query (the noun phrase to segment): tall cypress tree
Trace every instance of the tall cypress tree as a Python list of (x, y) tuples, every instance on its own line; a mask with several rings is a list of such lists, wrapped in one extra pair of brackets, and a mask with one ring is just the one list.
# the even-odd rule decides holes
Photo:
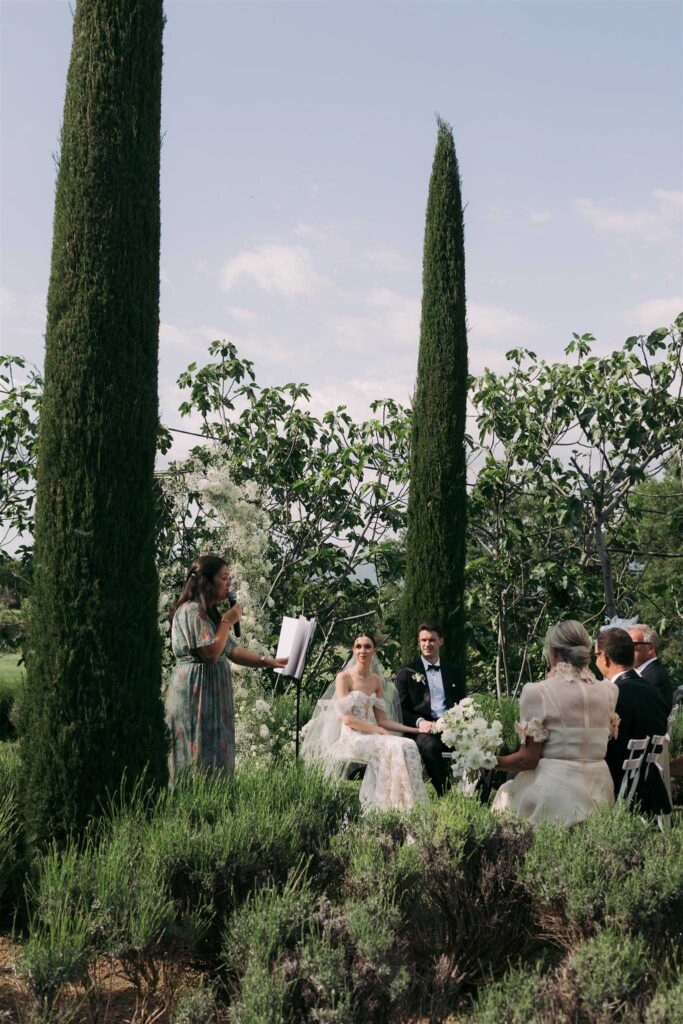
[(423, 262), (423, 289), (420, 343), (416, 389), (414, 398), (405, 587), (401, 610), (401, 639), (405, 660), (415, 657), (417, 627), (421, 619), (435, 619), (443, 626), (446, 640), (443, 656), (464, 666), (465, 652), (464, 580), (466, 517), (466, 466), (464, 442), (468, 380), (463, 216), (459, 172), (451, 127), (439, 119), (437, 141), (428, 195)]
[(28, 835), (39, 843), (80, 829), (125, 778), (130, 785), (146, 771), (150, 783), (165, 779), (165, 733), (160, 695), (161, 657), (157, 623), (158, 583), (155, 569), (153, 476), (158, 416), (157, 377), (159, 308), (161, 66), (163, 18), (162, 0), (77, 0), (67, 82), (56, 193), (51, 271), (47, 305), (45, 387), (40, 427), (37, 481), (34, 580), (28, 634), (26, 720), (22, 746)]

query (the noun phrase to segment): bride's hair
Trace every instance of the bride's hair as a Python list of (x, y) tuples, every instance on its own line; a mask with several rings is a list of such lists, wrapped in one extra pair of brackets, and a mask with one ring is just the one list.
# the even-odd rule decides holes
[(557, 651), (561, 659), (578, 668), (583, 668), (587, 666), (590, 660), (591, 652), (591, 642), (590, 637), (584, 626), (576, 620), (565, 620), (558, 623), (551, 628), (546, 636), (545, 647), (546, 656), (549, 662), (551, 649)]
[(365, 631), (361, 631), (354, 636), (352, 642), (351, 648), (353, 649), (357, 640), (364, 637), (370, 640), (373, 646), (373, 647), (377, 648), (377, 643), (374, 637), (371, 633)]

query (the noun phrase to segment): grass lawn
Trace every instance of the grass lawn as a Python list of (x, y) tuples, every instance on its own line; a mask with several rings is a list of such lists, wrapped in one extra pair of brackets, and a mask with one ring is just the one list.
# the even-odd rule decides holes
[(15, 682), (19, 683), (23, 677), (24, 673), (24, 667), (19, 665), (19, 655), (14, 653), (0, 654), (0, 681), (10, 683)]

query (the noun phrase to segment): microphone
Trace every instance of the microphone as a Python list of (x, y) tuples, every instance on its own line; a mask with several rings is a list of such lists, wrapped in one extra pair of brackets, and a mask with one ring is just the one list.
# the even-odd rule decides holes
[[(234, 591), (228, 591), (228, 601), (231, 608), (237, 603), (237, 593)], [(236, 638), (241, 638), (241, 627), (239, 619), (238, 621), (234, 623), (232, 629), (234, 634)]]

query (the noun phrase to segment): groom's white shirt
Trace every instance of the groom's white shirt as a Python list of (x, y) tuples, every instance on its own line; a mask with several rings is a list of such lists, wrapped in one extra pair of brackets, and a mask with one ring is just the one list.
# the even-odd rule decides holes
[(430, 667), (430, 664), (421, 654), (421, 658), (425, 671), (425, 676), (429, 687), (432, 712), (432, 718), (440, 718), (446, 711), (446, 702), (445, 691), (439, 662), (435, 671), (433, 666)]

